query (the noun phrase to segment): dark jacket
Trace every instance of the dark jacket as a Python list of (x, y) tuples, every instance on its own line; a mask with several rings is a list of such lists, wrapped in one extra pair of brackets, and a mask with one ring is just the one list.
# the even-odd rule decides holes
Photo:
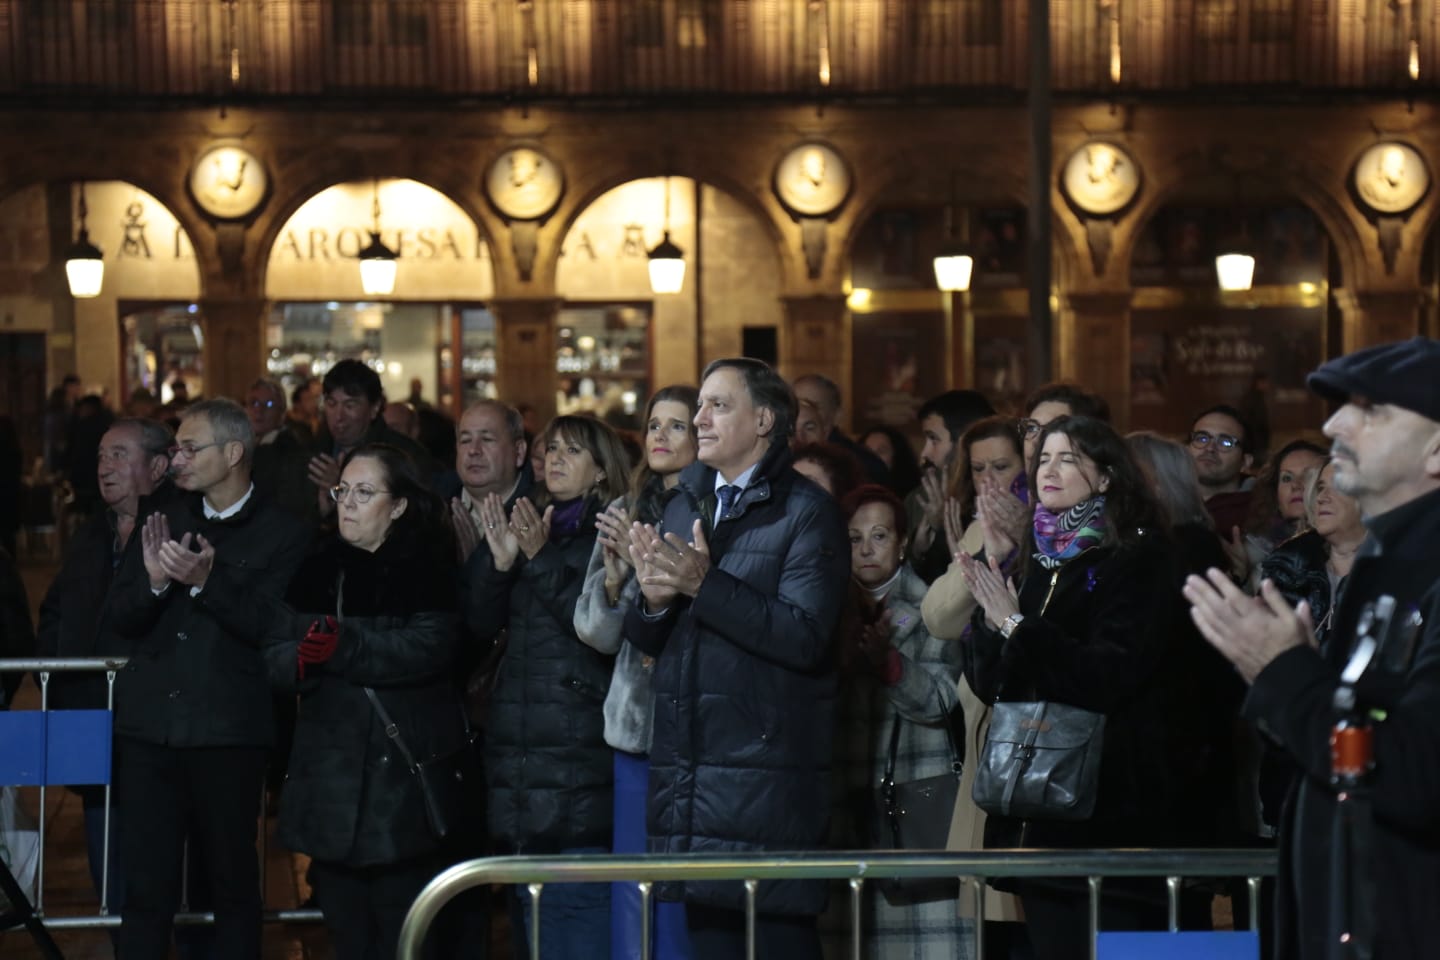
[[(30, 616), (30, 608), (24, 584), (14, 560), (4, 548), (0, 546), (0, 657), (29, 657), (35, 650), (35, 635)], [(23, 674), (16, 672), (0, 673), (0, 709), (6, 709), (23, 678)]]
[(1440, 956), (1440, 930), (1433, 917), (1440, 889), (1440, 687), (1440, 491), (1433, 491), (1367, 522), (1370, 535), (1354, 561), (1325, 653), (1303, 645), (1279, 655), (1254, 679), (1244, 711), (1300, 765), (1302, 773), (1287, 803), (1281, 834), (1277, 958), (1325, 958), (1328, 944), (1336, 788), (1330, 785), (1329, 737), (1335, 718), (1331, 704), (1363, 610), (1384, 594), (1397, 600), (1397, 639), (1414, 636), (1414, 654), (1389, 681), (1361, 681), (1360, 704), (1385, 711), (1374, 732), (1375, 770), (1367, 779), (1373, 809), (1370, 842), (1351, 878), (1369, 891), (1374, 910), (1376, 960)]
[(596, 533), (594, 519), (601, 505), (591, 501), (573, 534), (553, 536), (532, 559), (520, 554), (509, 572), (496, 572), (487, 552), (487, 567), (470, 591), (467, 621), (482, 641), (506, 628), (508, 636), (487, 715), (484, 750), (490, 835), (504, 851), (540, 853), (583, 847), (610, 847), (612, 828), (613, 755), (603, 739), (603, 707), (614, 659), (581, 643), (573, 628), (574, 615)]
[[(668, 854), (817, 849), (826, 843), (837, 685), (835, 632), (849, 583), (850, 561), (845, 525), (837, 505), (824, 491), (794, 471), (788, 449), (778, 444), (766, 454), (726, 520), (714, 526), (716, 471), (698, 462), (685, 469), (664, 514), (663, 528), (690, 539), (694, 519), (704, 521), (711, 565), (695, 598), (679, 598), (660, 619), (648, 619), (637, 606), (627, 614), (623, 633), (636, 647), (658, 658), (654, 674), (655, 712), (651, 757), (649, 829), (651, 852)], [(798, 880), (760, 883), (758, 905), (764, 913), (817, 914), (825, 904), (824, 883)], [(694, 882), (665, 888), (664, 896), (742, 910), (744, 890), (735, 882)]]
[(172, 582), (160, 597), (153, 594), (140, 552), (128, 556), (115, 577), (111, 605), (116, 631), (131, 642), (130, 661), (117, 679), (115, 729), (119, 735), (167, 746), (268, 746), (273, 738), (272, 702), (261, 651), (267, 620), (267, 601), (282, 595), (305, 551), (309, 532), (256, 491), (237, 514), (225, 520), (205, 518), (200, 494), (184, 495), (162, 509), (169, 520), (172, 539), (180, 540), (185, 533), (202, 534), (216, 549), (213, 567), (203, 590), (196, 596), (188, 586)]
[[(373, 555), (333, 538), (305, 560), (288, 587), (283, 603), (275, 604), (265, 651), (272, 681), (280, 691), (299, 691), (300, 703), (295, 738), (281, 803), (279, 837), (286, 846), (321, 861), (355, 867), (391, 863), (435, 852), (439, 845), (428, 827), (420, 786), (387, 734), (363, 688), (373, 687), (416, 760), (448, 755), (463, 746), (465, 735), (461, 702), (450, 672), (458, 652), (453, 563), (449, 542), (427, 543), (416, 530), (396, 527)], [(308, 667), (305, 679), (297, 681), (297, 648), (312, 621), (339, 614), (341, 622), (337, 651), (326, 664)], [(338, 599), (343, 571), (343, 612)]]
[(1319, 533), (1310, 530), (1289, 539), (1275, 548), (1261, 563), (1261, 577), (1273, 580), (1277, 588), (1292, 606), (1303, 600), (1309, 603), (1313, 622), (1317, 625), (1317, 638), (1323, 642), (1332, 603), (1331, 586), (1327, 566), (1329, 555), (1327, 543)]
[(1171, 532), (1178, 559), (1169, 608), (1173, 641), (1161, 673), (1166, 758), (1176, 776), (1168, 840), (1182, 846), (1236, 845), (1242, 836), (1241, 800), (1237, 795), (1238, 762), (1235, 742), (1249, 728), (1239, 717), (1246, 690), (1244, 682), (1228, 661), (1199, 634), (1180, 591), (1187, 574), (1203, 576), (1208, 568), (1228, 569), (1228, 560), (1215, 531), (1196, 523), (1174, 527)]
[[(116, 554), (114, 515), (108, 508), (85, 521), (69, 539), (61, 568), (43, 598), (39, 612), (38, 647), (41, 657), (76, 658), (129, 654), (130, 643), (115, 632), (110, 613), (111, 588), (119, 568), (127, 561), (140, 562), (143, 514), (176, 498), (175, 489), (167, 480), (143, 502), (142, 515), (123, 550)], [(108, 704), (108, 685), (103, 671), (84, 673), (51, 673), (48, 700), (53, 709), (105, 709)]]
[[(1260, 577), (1271, 579), (1292, 607), (1303, 601), (1309, 603), (1318, 641), (1323, 649), (1330, 632), (1333, 601), (1328, 569), (1328, 547), (1322, 535), (1312, 530), (1290, 538), (1272, 551), (1260, 564)], [(1259, 744), (1257, 786), (1261, 817), (1266, 826), (1277, 827), (1283, 815), (1283, 805), (1300, 770), (1281, 747), (1256, 739)]]
[(296, 517), (314, 526), (320, 524), (319, 491), (308, 475), (308, 463), (315, 452), (307, 441), (298, 434), (293, 423), (287, 421), (271, 443), (256, 447), (253, 459), (252, 478), (257, 490), (263, 493), (274, 503)]
[(975, 693), (986, 702), (1049, 700), (1103, 713), (1106, 717), (1096, 806), (1089, 820), (1072, 822), (1029, 820), (992, 815), (986, 820), (985, 847), (1128, 847), (1153, 845), (1167, 838), (1175, 779), (1166, 756), (1161, 667), (1174, 650), (1170, 618), (1176, 602), (1176, 576), (1172, 550), (1153, 532), (1134, 545), (1093, 547), (1051, 571), (1032, 560), (1020, 586), (1019, 607), (1025, 618), (1006, 640), (986, 624), (983, 607), (975, 611), (970, 642), (964, 642), (965, 672)]

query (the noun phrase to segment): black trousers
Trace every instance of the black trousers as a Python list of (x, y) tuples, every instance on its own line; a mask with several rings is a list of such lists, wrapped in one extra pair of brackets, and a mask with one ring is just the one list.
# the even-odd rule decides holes
[[(1019, 892), (1026, 919), (1026, 928), (1035, 960), (1089, 960), (1089, 898), (1086, 892), (1074, 892), (1045, 885), (1022, 883)], [(1100, 930), (1163, 931), (1168, 928), (1168, 912), (1162, 903), (1102, 893), (1100, 901)]]
[[(408, 910), (422, 889), (444, 866), (444, 862), (431, 857), (417, 860), (366, 867), (350, 867), (318, 861), (311, 861), (308, 875), (330, 936), (336, 960), (388, 960), (396, 956), (400, 930)], [(426, 954), (435, 955), (433, 947)]]
[[(686, 919), (694, 960), (742, 960), (745, 956), (746, 917), (744, 911), (702, 906), (686, 903)], [(816, 917), (756, 913), (756, 960), (821, 960), (822, 955)]]
[(173, 917), (180, 900), (182, 862), (186, 837), (200, 847), (198, 862), (203, 862), (215, 919), (213, 960), (258, 960), (261, 955), (261, 911), (262, 907), (256, 838), (261, 788), (268, 752), (264, 747), (210, 747), (172, 748), (118, 736), (116, 743), (116, 792), (125, 894), (118, 954), (129, 960), (164, 960), (169, 956)]

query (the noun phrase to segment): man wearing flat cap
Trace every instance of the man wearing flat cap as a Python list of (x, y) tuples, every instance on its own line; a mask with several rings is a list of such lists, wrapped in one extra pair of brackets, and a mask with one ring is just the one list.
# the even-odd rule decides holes
[[(1268, 580), (1257, 600), (1244, 597), (1220, 571), (1188, 579), (1185, 589), (1196, 625), (1252, 685), (1243, 712), (1302, 769), (1287, 801), (1281, 835), (1276, 957), (1282, 960), (1328, 960), (1341, 944), (1345, 955), (1381, 960), (1440, 956), (1440, 733), (1440, 341), (1420, 337), (1361, 350), (1325, 364), (1307, 378), (1310, 388), (1339, 407), (1323, 428), (1332, 441), (1335, 486), (1358, 501), (1369, 533), (1343, 589), (1328, 647), (1318, 650), (1307, 604), (1291, 609)], [(1361, 790), (1344, 790), (1332, 776), (1331, 735), (1342, 713), (1372, 731), (1372, 765), (1359, 764)], [(1348, 867), (1339, 867), (1337, 836), (1347, 836)]]

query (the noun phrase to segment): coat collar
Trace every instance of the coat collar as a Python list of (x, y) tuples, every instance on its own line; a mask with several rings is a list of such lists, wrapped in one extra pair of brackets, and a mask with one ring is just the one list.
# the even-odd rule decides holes
[[(792, 469), (793, 461), (788, 443), (777, 442), (772, 444), (757, 465), (749, 483), (742, 492), (732, 510), (731, 516), (741, 516), (750, 505), (770, 499), (773, 482)], [(697, 460), (683, 471), (678, 484), (696, 504), (703, 504), (713, 501), (715, 497), (715, 469)]]

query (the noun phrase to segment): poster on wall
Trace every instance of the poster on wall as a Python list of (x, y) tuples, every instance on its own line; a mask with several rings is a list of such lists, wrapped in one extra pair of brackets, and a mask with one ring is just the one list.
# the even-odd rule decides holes
[(1132, 313), (1131, 362), (1131, 428), (1148, 429), (1176, 436), (1187, 430), (1195, 413), (1212, 404), (1230, 403), (1260, 420), (1267, 420), (1272, 436), (1318, 430), (1324, 418), (1324, 403), (1305, 388), (1305, 376), (1322, 362), (1324, 354), (1324, 314), (1321, 308), (1264, 308), (1197, 313), (1177, 310), (1137, 310)]
[(916, 412), (924, 401), (945, 390), (945, 321), (943, 311), (927, 312), (882, 312), (854, 315), (852, 331), (852, 388), (858, 428), (887, 425), (905, 429), (913, 423)]

